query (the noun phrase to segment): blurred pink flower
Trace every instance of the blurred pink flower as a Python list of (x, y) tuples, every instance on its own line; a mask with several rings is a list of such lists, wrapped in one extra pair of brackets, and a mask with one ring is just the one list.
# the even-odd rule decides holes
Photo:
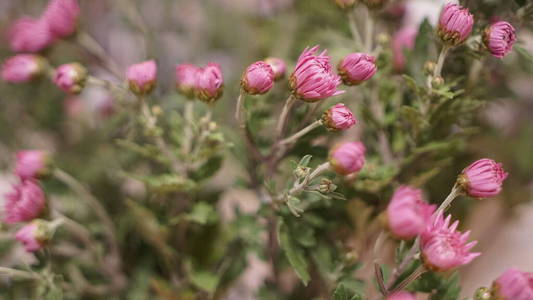
[(29, 221), (39, 216), (45, 207), (45, 195), (43, 191), (36, 180), (30, 179), (22, 180), (20, 183), (13, 185), (10, 193), (6, 194), (6, 198), (4, 210), (4, 222), (10, 224), (21, 222)]
[(533, 273), (523, 272), (517, 269), (511, 268), (505, 272), (493, 282), (492, 291), (493, 296), (497, 299), (504, 300), (533, 300)]
[(11, 50), (17, 52), (28, 52), (32, 53), (41, 51), (50, 45), (54, 41), (53, 37), (50, 33), (47, 22), (40, 19), (35, 19), (28, 17), (22, 17), (14, 22), (14, 24), (8, 29), (8, 39)]
[(21, 150), (16, 153), (16, 159), (15, 174), (24, 180), (24, 179), (39, 178), (47, 175), (50, 171), (50, 157), (48, 152), (41, 150)]
[(36, 77), (44, 73), (46, 64), (44, 59), (41, 56), (29, 54), (19, 54), (14, 56), (7, 59), (4, 63), (2, 67), (2, 77), (5, 81), (13, 83), (21, 83), (30, 81)]
[(512, 51), (513, 45), (516, 41), (515, 28), (509, 23), (504, 21), (500, 21), (493, 24), (484, 31), (483, 38), (484, 43), (487, 48), (492, 55), (498, 58), (502, 58)]
[(80, 8), (77, 0), (51, 0), (43, 14), (42, 18), (47, 24), (52, 35), (57, 38), (63, 38), (69, 36), (75, 32), (77, 25), (80, 12)]
[(201, 100), (208, 103), (212, 103), (219, 99), (222, 96), (224, 84), (222, 71), (219, 65), (215, 63), (208, 63), (206, 67), (202, 68), (198, 78), (197, 87), (197, 97)]
[(22, 243), (24, 247), (27, 252), (35, 252), (39, 250), (43, 247), (44, 243), (39, 240), (39, 235), (38, 231), (39, 231), (38, 225), (36, 222), (32, 222), (23, 226), (21, 229), (16, 232), (15, 237), (18, 241)]
[(501, 163), (497, 163), (493, 160), (484, 158), (486, 159), (481, 159), (473, 163), (469, 166), (465, 168), (459, 177), (458, 182), (463, 189), (469, 196), (481, 198), (494, 197), (500, 193), (502, 189), (502, 184), (509, 174), (503, 170)]
[(329, 129), (334, 131), (341, 130), (345, 130), (351, 127), (356, 124), (356, 120), (351, 110), (343, 104), (340, 103), (333, 106), (324, 112), (322, 119), (323, 124)]
[(191, 64), (185, 63), (184, 64), (180, 64), (176, 66), (175, 70), (176, 78), (176, 87), (178, 92), (189, 98), (194, 98), (196, 90), (198, 83), (199, 76), (202, 71), (201, 68)]
[(331, 149), (329, 155), (329, 161), (334, 171), (342, 175), (346, 175), (360, 171), (363, 167), (365, 162), (365, 155), (366, 149), (364, 145), (360, 142), (344, 142), (339, 144), (338, 144)]
[(68, 93), (73, 94), (77, 94), (81, 92), (85, 85), (87, 77), (87, 70), (81, 64), (77, 63), (70, 63), (59, 66), (55, 71), (53, 78), (53, 82), (62, 90)]
[(253, 95), (258, 94), (263, 94), (267, 92), (272, 88), (274, 80), (274, 71), (270, 65), (262, 61), (258, 61), (250, 65), (245, 71), (242, 77), (241, 81), (241, 85), (244, 90), (249, 94)]
[(274, 73), (274, 80), (278, 80), (284, 77), (286, 72), (286, 65), (284, 61), (282, 59), (274, 57), (269, 57), (263, 61), (271, 66)]
[(388, 296), (386, 300), (416, 300), (416, 298), (414, 294), (404, 291), (401, 291), (397, 292)]
[(397, 71), (401, 71), (404, 67), (406, 62), (404, 51), (414, 49), (416, 37), (418, 33), (417, 28), (411, 26), (407, 26), (402, 28), (394, 33), (392, 40), (393, 62), (394, 67)]
[(157, 66), (154, 60), (147, 61), (129, 66), (126, 73), (126, 77), (129, 84), (130, 90), (137, 94), (142, 95), (150, 93), (154, 89), (156, 80), (157, 72)]
[(377, 69), (374, 56), (362, 53), (352, 53), (343, 58), (338, 67), (339, 73), (345, 85), (357, 85), (363, 82), (368, 80), (376, 74)]
[(465, 41), (472, 31), (474, 20), (473, 16), (468, 9), (456, 4), (447, 4), (443, 9), (440, 16), (438, 28), (438, 33), (443, 42), (455, 46), (460, 44)]

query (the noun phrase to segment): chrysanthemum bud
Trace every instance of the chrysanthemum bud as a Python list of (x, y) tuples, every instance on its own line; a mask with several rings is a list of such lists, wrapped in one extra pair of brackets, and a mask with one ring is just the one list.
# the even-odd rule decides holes
[(492, 289), (491, 293), (494, 299), (503, 300), (529, 300), (533, 299), (533, 273), (523, 272), (517, 269), (511, 268), (505, 272), (493, 282)]
[(492, 55), (498, 58), (502, 58), (512, 51), (513, 46), (516, 40), (515, 29), (510, 23), (504, 21), (500, 21), (493, 24), (486, 29), (485, 30), (483, 36), (483, 41), (485, 45), (491, 54)]
[(43, 220), (37, 219), (26, 225), (16, 232), (15, 237), (24, 247), (27, 252), (35, 252), (41, 249), (50, 240), (51, 236), (51, 231), (47, 222)]
[(70, 63), (59, 66), (56, 70), (53, 78), (53, 82), (61, 89), (66, 92), (72, 94), (79, 94), (83, 89), (85, 85), (87, 78), (87, 70), (81, 64), (77, 63)]
[(431, 86), (435, 88), (438, 88), (443, 86), (444, 84), (444, 78), (440, 76), (436, 76), (431, 79)]
[(243, 74), (241, 81), (241, 85), (244, 90), (249, 94), (254, 95), (259, 94), (263, 94), (267, 92), (272, 88), (274, 80), (274, 71), (270, 65), (262, 61), (259, 61), (254, 63), (247, 68)]
[(308, 167), (301, 166), (297, 166), (294, 170), (293, 173), (296, 178), (303, 178), (309, 175), (311, 169)]
[(13, 83), (21, 83), (30, 81), (35, 78), (41, 75), (45, 72), (46, 68), (46, 62), (44, 58), (40, 56), (36, 55), (28, 54), (20, 54), (9, 58), (4, 63), (2, 67), (2, 76), (3, 80)]
[(456, 46), (464, 42), (471, 32), (473, 27), (474, 21), (473, 15), (471, 14), (467, 8), (464, 8), (459, 5), (448, 3), (442, 10), (438, 26), (438, 34), (443, 42), (451, 46)]
[(286, 65), (284, 61), (282, 59), (274, 57), (269, 57), (264, 60), (264, 62), (270, 65), (274, 73), (274, 80), (278, 80), (284, 77), (286, 72)]
[(51, 0), (43, 14), (43, 19), (47, 24), (52, 35), (57, 38), (62, 38), (67, 37), (74, 33), (76, 29), (80, 12), (80, 8), (77, 0)]
[(332, 0), (334, 1), (336, 5), (342, 9), (348, 9), (354, 7), (354, 6), (357, 2), (357, 0)]
[(15, 174), (22, 179), (38, 178), (42, 178), (50, 174), (51, 162), (49, 154), (45, 151), (37, 150), (23, 150), (16, 153), (16, 159)]
[(378, 9), (384, 6), (387, 2), (387, 0), (362, 0), (362, 1), (368, 8), (373, 9)]
[(479, 287), (475, 292), (474, 296), (474, 300), (490, 300), (491, 298), (491, 294), (490, 289), (489, 289), (485, 287)]
[(28, 17), (22, 17), (16, 21), (10, 28), (8, 32), (8, 39), (11, 50), (17, 52), (28, 52), (33, 53), (41, 51), (50, 45), (54, 40), (49, 30), (48, 25), (44, 20), (38, 20)]
[(388, 296), (386, 300), (416, 300), (416, 298), (414, 294), (404, 291), (398, 291), (400, 292), (396, 292)]
[(323, 178), (320, 183), (318, 189), (319, 192), (325, 194), (327, 194), (333, 192), (337, 189), (337, 187), (330, 179), (324, 178)]
[(418, 28), (411, 26), (406, 26), (394, 33), (392, 40), (393, 63), (394, 69), (398, 71), (403, 69), (405, 65), (406, 61), (404, 51), (414, 49), (416, 37), (418, 33)]
[(208, 103), (212, 103), (219, 99), (222, 95), (224, 86), (223, 76), (222, 71), (219, 65), (215, 63), (208, 63), (206, 67), (202, 68), (201, 72), (199, 73), (197, 91), (197, 97), (201, 100)]
[(129, 84), (130, 90), (136, 94), (140, 95), (144, 95), (150, 93), (154, 89), (156, 81), (157, 70), (157, 66), (154, 60), (150, 60), (144, 62), (132, 65), (127, 69), (126, 76)]
[(342, 175), (346, 175), (360, 171), (363, 167), (365, 162), (365, 155), (366, 149), (364, 145), (360, 142), (346, 142), (335, 145), (330, 151), (329, 156), (329, 161), (334, 171)]
[(12, 186), (12, 189), (6, 196), (4, 211), (4, 222), (10, 224), (21, 222), (29, 221), (39, 216), (42, 212), (45, 206), (45, 195), (43, 191), (36, 180), (30, 179), (23, 180), (19, 183)]
[(429, 75), (433, 75), (436, 67), (436, 63), (432, 61), (427, 61), (424, 65), (424, 73), (429, 76)]
[(497, 195), (501, 192), (503, 182), (509, 174), (503, 170), (501, 163), (497, 163), (490, 159), (480, 159), (464, 169), (458, 178), (458, 184), (462, 190), (472, 197), (482, 198), (493, 197)]
[(339, 63), (338, 70), (341, 77), (343, 81), (346, 85), (357, 85), (371, 78), (377, 72), (377, 68), (375, 62), (375, 56), (369, 55), (362, 53), (353, 53), (348, 55)]
[(336, 131), (349, 129), (351, 127), (357, 122), (350, 109), (343, 104), (340, 103), (333, 106), (322, 114), (322, 122), (325, 127), (331, 130)]
[(181, 64), (176, 66), (176, 87), (178, 92), (190, 99), (194, 99), (196, 92), (196, 87), (197, 89), (199, 75), (202, 70), (198, 67), (194, 65), (185, 63), (186, 64)]

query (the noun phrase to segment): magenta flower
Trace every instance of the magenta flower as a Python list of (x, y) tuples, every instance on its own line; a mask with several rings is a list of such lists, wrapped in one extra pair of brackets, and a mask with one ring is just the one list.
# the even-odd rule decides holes
[(351, 127), (356, 124), (356, 120), (353, 114), (350, 109), (343, 104), (340, 103), (333, 106), (326, 111), (324, 113), (322, 117), (322, 121), (324, 125), (327, 128), (334, 131), (345, 130)]
[(32, 53), (41, 51), (50, 45), (54, 40), (49, 31), (48, 24), (42, 20), (38, 20), (28, 17), (22, 17), (16, 21), (10, 28), (8, 32), (8, 39), (11, 50), (17, 52), (28, 52)]
[(199, 76), (202, 71), (201, 68), (191, 64), (185, 63), (176, 66), (176, 87), (179, 93), (191, 99), (195, 98), (195, 95), (198, 83)]
[(38, 232), (40, 231), (38, 222), (35, 221), (28, 224), (24, 225), (21, 229), (16, 232), (15, 237), (18, 241), (22, 243), (24, 247), (27, 252), (35, 252), (39, 250), (44, 246), (45, 242), (40, 237), (41, 234)]
[(484, 31), (483, 38), (484, 43), (487, 48), (492, 55), (498, 58), (502, 58), (512, 51), (513, 45), (516, 41), (515, 28), (509, 23), (504, 21), (500, 21), (493, 24)]
[(136, 94), (141, 95), (148, 94), (154, 89), (156, 80), (157, 70), (157, 66), (154, 60), (151, 60), (132, 65), (127, 69), (126, 76), (129, 84), (130, 90)]
[(469, 196), (481, 198), (493, 197), (499, 194), (502, 189), (502, 184), (509, 174), (503, 170), (501, 163), (497, 163), (490, 159), (481, 159), (471, 164), (471, 165), (464, 169), (458, 179), (458, 183), (460, 186)]
[(445, 220), (441, 211), (432, 223), (426, 227), (425, 231), (421, 235), (421, 246), (422, 260), (427, 268), (434, 271), (445, 271), (468, 264), (482, 253), (474, 253), (469, 251), (477, 244), (477, 241), (467, 243), (470, 231), (463, 233), (456, 231), (460, 221), (456, 221), (450, 226), (451, 214)]
[(344, 93), (345, 92), (336, 89), (341, 83), (341, 79), (338, 75), (334, 73), (331, 58), (327, 54), (327, 49), (317, 55), (315, 53), (319, 49), (319, 45), (310, 49), (306, 48), (300, 56), (295, 69), (290, 77), (290, 86), (297, 98), (307, 102), (315, 102), (326, 98)]
[(342, 175), (346, 175), (360, 171), (363, 167), (365, 162), (365, 155), (366, 149), (364, 145), (360, 142), (345, 142), (339, 144), (335, 146), (330, 150), (329, 157), (329, 161), (334, 171)]
[(511, 268), (504, 273), (493, 282), (492, 290), (492, 294), (494, 299), (503, 300), (533, 300), (533, 273), (523, 272), (513, 268)]
[(286, 65), (284, 61), (282, 59), (274, 57), (269, 57), (264, 60), (264, 62), (265, 62), (271, 66), (274, 73), (274, 80), (278, 80), (284, 77), (286, 72)]
[(23, 150), (16, 153), (16, 159), (15, 174), (24, 180), (24, 179), (39, 178), (47, 175), (50, 171), (50, 160), (49, 155), (46, 151), (36, 150)]
[(393, 65), (395, 70), (399, 71), (403, 69), (405, 65), (406, 61), (404, 52), (407, 50), (411, 50), (415, 47), (415, 42), (418, 32), (417, 28), (412, 26), (406, 26), (395, 32), (392, 38)]
[(29, 221), (39, 216), (45, 207), (45, 196), (43, 191), (39, 185), (38, 182), (32, 179), (26, 179), (28, 180), (23, 180), (19, 183), (12, 186), (12, 190), (6, 196), (4, 211), (4, 222), (10, 224), (21, 222)]
[(249, 66), (245, 71), (242, 77), (241, 81), (241, 85), (244, 90), (248, 93), (253, 95), (258, 94), (263, 94), (267, 92), (272, 88), (274, 80), (274, 71), (270, 65), (262, 61), (258, 61)]
[(2, 77), (5, 81), (13, 83), (21, 83), (30, 81), (36, 77), (44, 73), (46, 68), (46, 64), (45, 60), (41, 56), (29, 54), (20, 54), (9, 58), (4, 63), (2, 67)]
[(62, 38), (67, 37), (74, 33), (76, 29), (80, 12), (80, 8), (77, 0), (50, 0), (42, 18), (47, 24), (52, 35), (57, 38)]
[(222, 96), (224, 84), (222, 71), (219, 65), (215, 63), (208, 63), (206, 67), (202, 68), (201, 72), (199, 73), (197, 89), (197, 97), (201, 100), (208, 103), (212, 103), (219, 99)]
[(401, 291), (397, 292), (388, 296), (386, 300), (416, 300), (416, 298), (414, 294), (404, 291)]
[(79, 94), (82, 90), (84, 88), (87, 77), (87, 70), (81, 64), (77, 63), (71, 63), (62, 65), (57, 68), (53, 77), (53, 81), (59, 88), (68, 93), (73, 94)]
[(401, 239), (409, 240), (421, 234), (430, 223), (432, 214), (433, 214), (437, 206), (428, 204), (423, 198), (421, 190), (406, 186), (400, 186), (394, 193), (386, 211), (387, 215), (388, 226), (393, 235)]
[(458, 45), (465, 41), (472, 31), (474, 20), (473, 16), (468, 9), (456, 4), (452, 4), (448, 3), (442, 10), (438, 26), (438, 33), (442, 41), (452, 46)]
[(369, 55), (362, 53), (353, 53), (348, 55), (339, 63), (338, 70), (341, 77), (345, 85), (357, 85), (369, 79), (374, 76), (377, 71), (377, 68), (375, 64), (375, 56)]

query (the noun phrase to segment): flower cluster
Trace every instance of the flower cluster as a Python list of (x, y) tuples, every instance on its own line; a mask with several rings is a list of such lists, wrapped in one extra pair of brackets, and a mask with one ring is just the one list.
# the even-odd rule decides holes
[(203, 68), (191, 64), (185, 63), (177, 66), (175, 70), (176, 76), (176, 88), (180, 93), (189, 98), (196, 98), (207, 103), (212, 103), (219, 99), (222, 95), (224, 86), (224, 81), (222, 71), (219, 65), (215, 63), (209, 63)]

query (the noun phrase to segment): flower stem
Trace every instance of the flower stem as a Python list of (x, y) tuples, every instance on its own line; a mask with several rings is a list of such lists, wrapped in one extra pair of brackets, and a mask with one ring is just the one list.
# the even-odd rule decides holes
[(288, 192), (288, 196), (292, 196), (297, 194), (303, 190), (307, 185), (310, 182), (322, 173), (330, 168), (330, 164), (331, 163), (327, 162), (316, 167), (314, 171), (310, 174), (301, 182), (296, 181), (293, 186)]
[(101, 45), (90, 35), (87, 32), (81, 31), (76, 34), (78, 44), (84, 49), (92, 55), (98, 58), (111, 73), (120, 79), (124, 77), (120, 67), (118, 65), (111, 57)]
[(417, 269), (401, 282), (393, 289), (388, 291), (388, 294), (392, 294), (404, 289), (406, 287), (417, 279), (427, 271), (427, 269), (422, 265), (420, 265)]
[(237, 99), (237, 101), (235, 113), (235, 118), (238, 122), (239, 125), (242, 129), (245, 125), (245, 121), (242, 114), (243, 114), (243, 108), (244, 102), (245, 92), (242, 88)]
[(322, 125), (322, 121), (320, 120), (316, 120), (316, 121), (310, 124), (309, 125), (298, 132), (287, 138), (280, 141), (280, 145), (290, 144), (297, 141), (299, 138), (305, 135), (314, 129), (321, 126)]
[(447, 55), (450, 49), (450, 46), (446, 45), (443, 45), (437, 61), (437, 64), (435, 68), (433, 76), (434, 78), (439, 77), (441, 76), (443, 65), (445, 61)]
[(435, 212), (434, 216), (435, 215), (438, 215), (438, 213), (443, 212), (445, 212), (451, 204), (454, 199), (458, 197), (461, 193), (461, 191), (457, 184), (452, 188), (452, 190), (448, 196), (446, 198), (441, 204)]
[(361, 49), (360, 48), (362, 44), (362, 40), (361, 36), (357, 27), (356, 18), (354, 9), (353, 9), (349, 11), (348, 10), (347, 15), (349, 23), (349, 27), (357, 49)]
[(278, 139), (283, 135), (283, 131), (285, 127), (290, 110), (296, 99), (292, 94), (287, 98), (287, 99), (281, 112), (276, 128), (276, 134), (278, 138)]
[(14, 269), (5, 267), (0, 267), (0, 276), (4, 276), (9, 277), (12, 279), (31, 280), (35, 280), (41, 278), (36, 274), (31, 272)]
[(184, 122), (185, 120), (184, 129), (184, 135), (182, 147), (182, 152), (183, 154), (187, 154), (191, 151), (193, 135), (192, 128), (194, 116), (194, 103), (192, 100), (188, 100), (185, 102), (184, 113)]
[(365, 36), (365, 50), (367, 53), (371, 53), (373, 48), (373, 37), (374, 25), (374, 21), (372, 13), (370, 9), (366, 8), (367, 14), (365, 20), (365, 27), (366, 31)]

